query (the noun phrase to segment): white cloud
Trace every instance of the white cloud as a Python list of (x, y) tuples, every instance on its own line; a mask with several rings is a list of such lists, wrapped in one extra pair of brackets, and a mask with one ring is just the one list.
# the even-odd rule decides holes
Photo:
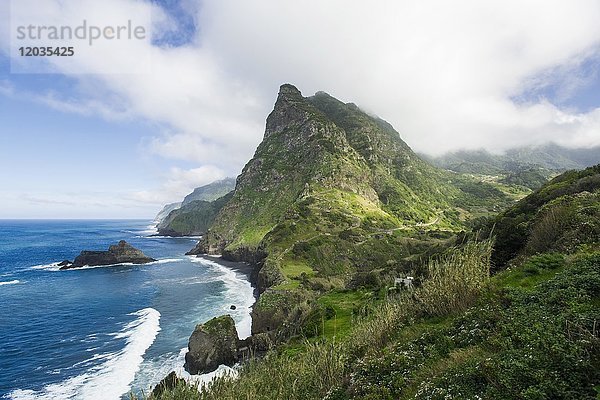
[(225, 0), (207, 3), (203, 16), (205, 41), (226, 65), (240, 64), (261, 87), (269, 87), (276, 80), (292, 80), (308, 92), (323, 89), (348, 101), (353, 101), (389, 120), (410, 144), (419, 149), (436, 152), (458, 147), (487, 147), (492, 149), (551, 140), (573, 145), (600, 143), (600, 128), (592, 114), (578, 114), (576, 125), (559, 123), (556, 117), (560, 112), (543, 99), (537, 104), (517, 104), (511, 99), (532, 86), (537, 75), (552, 70), (552, 74), (536, 84), (545, 86), (547, 80), (569, 80), (574, 68), (587, 57), (596, 56), (600, 38), (600, 3), (593, 1), (562, 2), (558, 1), (430, 1), (408, 2), (384, 1), (375, 2), (339, 1), (272, 2), (268, 1), (238, 2)]
[[(533, 102), (515, 101), (523, 93), (555, 84), (564, 85), (566, 97), (582, 85), (578, 69), (584, 61), (598, 58), (600, 41), (600, 3), (595, 0), (527, 0), (390, 1), (308, 0), (298, 2), (271, 0), (235, 1), (231, 0), (185, 1), (185, 8), (197, 13), (198, 35), (187, 45), (179, 47), (158, 47), (142, 42), (125, 58), (104, 47), (77, 62), (107, 69), (149, 55), (152, 61), (147, 73), (131, 74), (75, 75), (83, 103), (41, 94), (43, 100), (56, 109), (77, 112), (99, 112), (108, 117), (138, 116), (166, 127), (163, 136), (147, 139), (147, 150), (164, 157), (195, 162), (202, 167), (189, 172), (173, 169), (160, 190), (136, 193), (137, 200), (157, 202), (183, 192), (185, 188), (238, 172), (250, 157), (262, 136), (264, 121), (273, 104), (278, 86), (287, 81), (295, 84), (307, 95), (322, 89), (345, 101), (352, 101), (390, 121), (409, 144), (419, 151), (438, 152), (464, 147), (500, 150), (509, 147), (553, 141), (569, 146), (600, 145), (600, 108), (584, 113), (562, 109), (543, 98)], [(104, 18), (126, 17), (136, 1), (124, 0), (106, 2)], [(174, 22), (159, 9), (146, 3), (159, 29), (165, 29)], [(83, 17), (88, 11), (75, 7), (70, 14), (74, 19)]]
[(226, 177), (225, 173), (221, 169), (209, 165), (187, 170), (176, 168), (172, 168), (165, 176), (165, 182), (159, 189), (139, 191), (128, 195), (128, 198), (139, 202), (157, 205), (162, 205), (172, 202), (179, 201), (186, 195), (190, 193), (193, 189)]

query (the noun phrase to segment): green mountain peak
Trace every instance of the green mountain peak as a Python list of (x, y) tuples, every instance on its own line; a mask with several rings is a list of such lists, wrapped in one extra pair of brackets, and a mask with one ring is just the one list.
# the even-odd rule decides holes
[[(259, 265), (258, 288), (262, 294), (254, 314), (255, 332), (281, 325), (282, 321), (265, 311), (264, 303), (276, 292), (278, 297), (298, 296), (307, 287), (318, 285), (343, 287), (359, 275), (383, 268), (394, 270), (406, 269), (413, 260), (435, 250), (437, 244), (453, 239), (453, 233), (464, 229), (461, 219), (471, 205), (479, 205), (478, 201), (506, 201), (505, 196), (497, 190), (482, 183), (472, 182), (431, 166), (416, 155), (389, 123), (366, 113), (353, 104), (346, 104), (323, 92), (306, 98), (292, 85), (286, 84), (281, 87), (272, 112), (267, 117), (264, 139), (237, 179), (234, 192), (218, 213), (209, 229), (191, 254), (221, 254), (227, 259), (252, 262)], [(477, 195), (465, 191), (464, 187), (477, 189)], [(298, 304), (297, 299), (288, 304)]]

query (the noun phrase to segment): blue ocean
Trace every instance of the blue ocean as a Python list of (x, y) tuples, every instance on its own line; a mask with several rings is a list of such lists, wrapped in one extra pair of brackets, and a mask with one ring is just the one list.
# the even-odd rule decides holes
[[(183, 255), (196, 244), (196, 239), (155, 237), (150, 221), (117, 220), (24, 221), (4, 220), (0, 225), (0, 399), (99, 399), (106, 400), (126, 398), (130, 392), (147, 392), (172, 370), (184, 377), (183, 365), (187, 342), (195, 326), (215, 316), (230, 313), (235, 320), (240, 338), (250, 335), (250, 310), (254, 301), (252, 288), (245, 274), (212, 261)], [(59, 271), (57, 263), (65, 259), (73, 260), (81, 250), (103, 250), (123, 239), (159, 261), (144, 265), (123, 265)]]

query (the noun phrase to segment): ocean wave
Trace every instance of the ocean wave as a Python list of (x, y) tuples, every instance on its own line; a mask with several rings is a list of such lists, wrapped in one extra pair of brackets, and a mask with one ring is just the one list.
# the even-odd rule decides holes
[(106, 265), (90, 266), (87, 265), (82, 267), (73, 268), (72, 270), (90, 269), (101, 268), (107, 268), (125, 266), (142, 266), (157, 265), (166, 263), (179, 262), (184, 260), (180, 258), (169, 258), (167, 259), (161, 259), (154, 261), (142, 264), (137, 264), (128, 262), (126, 263), (122, 263)]
[(156, 234), (158, 233), (157, 224), (153, 223), (145, 227), (145, 229), (127, 230), (122, 230), (119, 232), (123, 233), (139, 235), (151, 235)]
[(49, 264), (36, 265), (28, 268), (28, 269), (33, 270), (40, 270), (55, 271), (59, 271), (61, 267), (57, 265), (61, 262), (54, 262)]
[(18, 280), (14, 280), (10, 281), (0, 282), (0, 286), (3, 285), (12, 285), (22, 283)]
[(185, 260), (181, 258), (168, 258), (166, 259), (160, 259), (156, 261), (145, 264), (146, 265), (161, 264), (173, 262), (180, 262)]
[(136, 379), (135, 384), (137, 388), (149, 391), (171, 372), (174, 371), (177, 377), (185, 380), (188, 384), (197, 386), (199, 390), (203, 386), (209, 385), (215, 378), (227, 375), (233, 377), (237, 377), (239, 364), (235, 365), (233, 368), (225, 365), (221, 365), (214, 371), (209, 373), (198, 375), (190, 375), (184, 368), (185, 356), (189, 348), (185, 347), (180, 349), (179, 354), (173, 353), (167, 354), (152, 360), (145, 360)]
[(117, 400), (130, 391), (135, 375), (143, 361), (143, 356), (148, 348), (152, 345), (160, 329), (160, 313), (152, 308), (146, 308), (131, 314), (135, 319), (123, 326), (121, 330), (112, 336), (125, 341), (125, 347), (117, 352), (93, 355), (90, 360), (103, 360), (102, 364), (92, 367), (84, 373), (56, 384), (49, 385), (38, 391), (17, 389), (11, 392), (8, 397), (14, 400), (69, 400), (73, 399), (92, 400)]
[[(106, 268), (124, 266), (136, 266), (155, 265), (174, 262), (179, 262), (185, 260), (181, 258), (168, 258), (166, 259), (159, 259), (159, 260), (143, 264), (126, 263), (122, 263), (106, 265), (90, 266), (88, 265), (80, 267), (68, 269), (69, 271), (78, 270), (83, 270), (101, 268)], [(55, 272), (60, 270), (59, 262), (55, 262), (49, 264), (37, 265), (27, 268), (33, 270), (43, 270)]]
[(148, 235), (154, 234), (158, 234), (158, 228), (157, 230), (158, 224), (154, 223), (152, 223), (146, 227), (146, 229), (137, 232), (144, 234), (150, 234)]
[(227, 291), (226, 295), (236, 306), (235, 310), (227, 309), (227, 313), (231, 315), (236, 322), (236, 329), (241, 340), (251, 335), (251, 330), (252, 320), (250, 312), (255, 301), (254, 294), (254, 290), (249, 281), (233, 270), (213, 261), (201, 258), (190, 256), (189, 259), (193, 262), (199, 263), (207, 266), (219, 274), (218, 279), (224, 283)]

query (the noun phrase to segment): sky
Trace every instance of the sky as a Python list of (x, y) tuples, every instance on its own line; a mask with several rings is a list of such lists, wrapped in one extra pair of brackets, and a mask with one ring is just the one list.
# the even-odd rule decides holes
[[(353, 0), (153, 0), (0, 0), (0, 218), (152, 218), (165, 203), (178, 201), (193, 188), (227, 176), (237, 176), (263, 137), (265, 118), (271, 110), (281, 83), (293, 83), (307, 96), (321, 90), (389, 121), (414, 150), (435, 155), (458, 149), (486, 149), (496, 153), (512, 147), (554, 142), (573, 148), (600, 145), (600, 3), (596, 0), (488, 0), (357, 1)], [(24, 22), (75, 24), (85, 19), (104, 27), (132, 19), (148, 28), (147, 41), (99, 41), (92, 46), (76, 42), (77, 58), (50, 57), (38, 65), (39, 57), (19, 57), (15, 45), (15, 27)]]

